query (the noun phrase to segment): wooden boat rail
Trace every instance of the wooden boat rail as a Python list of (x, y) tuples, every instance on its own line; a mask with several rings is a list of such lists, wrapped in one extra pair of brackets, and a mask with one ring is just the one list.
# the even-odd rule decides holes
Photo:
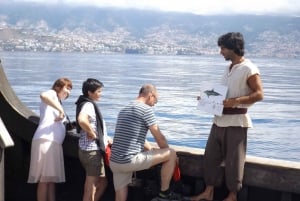
[[(251, 156), (247, 155), (246, 160), (244, 176), (244, 185), (249, 186), (253, 186), (275, 190), (294, 193), (300, 194), (300, 163), (298, 162), (289, 161), (259, 157)], [(203, 160), (204, 150), (202, 149), (183, 147), (173, 146), (177, 151), (180, 158), (184, 162), (180, 164), (181, 170), (183, 173), (185, 175), (202, 178), (203, 176)]]

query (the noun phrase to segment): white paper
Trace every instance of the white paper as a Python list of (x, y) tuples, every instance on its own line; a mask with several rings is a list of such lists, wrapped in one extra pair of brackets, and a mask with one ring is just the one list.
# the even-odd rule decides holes
[(204, 84), (206, 85), (202, 85), (200, 91), (200, 101), (199, 99), (197, 108), (210, 114), (221, 116), (222, 115), (223, 107), (223, 100), (225, 100), (227, 91), (227, 87), (223, 85), (219, 84)]

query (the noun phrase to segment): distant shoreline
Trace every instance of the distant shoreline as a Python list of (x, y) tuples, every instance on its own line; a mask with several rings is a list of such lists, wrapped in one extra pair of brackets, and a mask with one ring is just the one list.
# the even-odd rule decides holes
[(205, 16), (183, 13), (144, 11), (129, 9), (118, 10), (109, 8), (75, 7), (54, 6), (48, 7), (38, 4), (34, 5), (23, 3), (9, 6), (5, 4), (0, 6), (0, 51), (58, 52), (75, 52), (107, 54), (117, 53), (122, 54), (167, 55), (219, 55), (219, 49), (217, 43), (218, 36), (226, 32), (237, 31), (243, 33), (246, 41), (246, 54), (255, 57), (294, 58), (300, 58), (300, 17), (260, 15), (227, 15)]

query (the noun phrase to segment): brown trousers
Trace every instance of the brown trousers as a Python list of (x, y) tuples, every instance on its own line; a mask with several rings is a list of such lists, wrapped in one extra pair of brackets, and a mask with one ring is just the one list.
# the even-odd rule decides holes
[(242, 183), (244, 171), (244, 167), (246, 154), (247, 138), (247, 128), (241, 127), (219, 127), (214, 124), (213, 123), (210, 133), (206, 146), (205, 150), (204, 159), (204, 176), (206, 185), (216, 186), (218, 182), (220, 175), (220, 166), (223, 161), (225, 162), (225, 179), (226, 185), (229, 191), (234, 192), (238, 192), (242, 187)]

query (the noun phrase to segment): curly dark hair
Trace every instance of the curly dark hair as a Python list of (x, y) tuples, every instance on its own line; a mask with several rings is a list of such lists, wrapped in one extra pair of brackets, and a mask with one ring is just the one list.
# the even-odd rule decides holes
[(226, 48), (234, 51), (234, 53), (240, 56), (244, 56), (244, 39), (242, 34), (238, 32), (230, 32), (223, 35), (218, 38), (218, 46), (220, 47), (224, 47)]

